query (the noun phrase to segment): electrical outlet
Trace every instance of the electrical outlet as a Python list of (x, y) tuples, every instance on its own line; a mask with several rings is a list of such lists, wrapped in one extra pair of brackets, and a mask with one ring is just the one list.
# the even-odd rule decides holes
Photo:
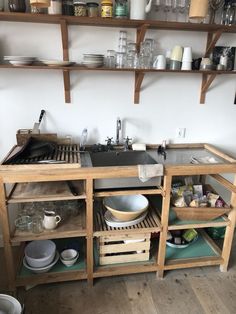
[(176, 138), (185, 138), (186, 130), (186, 128), (177, 128), (176, 133)]

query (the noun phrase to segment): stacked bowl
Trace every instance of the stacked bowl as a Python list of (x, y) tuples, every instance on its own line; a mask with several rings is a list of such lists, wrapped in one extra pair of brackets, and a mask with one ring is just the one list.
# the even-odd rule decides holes
[(4, 61), (8, 61), (11, 64), (15, 66), (20, 66), (31, 65), (35, 60), (36, 62), (36, 58), (35, 57), (23, 56), (4, 56)]
[(103, 203), (107, 210), (104, 217), (107, 224), (112, 227), (125, 227), (134, 225), (144, 220), (146, 216), (149, 203), (148, 199), (142, 195), (122, 195), (120, 196), (111, 196), (103, 198)]
[(83, 65), (84, 65), (89, 68), (93, 68), (102, 67), (104, 64), (104, 55), (98, 54), (84, 54), (83, 57)]
[(57, 262), (59, 258), (59, 254), (56, 250), (56, 246), (54, 242), (50, 240), (36, 240), (38, 241), (33, 241), (28, 244), (25, 248), (25, 256), (23, 260), (23, 265), (28, 269), (35, 273), (43, 273), (49, 271)]

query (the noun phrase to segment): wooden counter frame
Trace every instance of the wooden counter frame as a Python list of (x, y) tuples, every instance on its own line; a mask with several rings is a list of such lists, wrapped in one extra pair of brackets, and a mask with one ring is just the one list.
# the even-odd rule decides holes
[[(173, 144), (167, 148), (182, 148), (186, 149), (197, 148), (203, 148), (225, 160), (225, 162), (207, 165), (199, 164), (195, 165), (191, 164), (165, 165), (163, 181), (163, 186), (159, 189), (154, 189), (146, 190), (148, 194), (160, 194), (163, 198), (161, 224), (156, 231), (160, 233), (160, 243), (157, 249), (157, 259), (155, 264), (149, 264), (143, 263), (135, 265), (127, 265), (111, 267), (97, 267), (94, 270), (93, 242), (96, 232), (93, 226), (93, 207), (94, 197), (102, 197), (113, 194), (111, 191), (107, 192), (94, 192), (93, 187), (93, 180), (101, 178), (111, 178), (134, 177), (138, 176), (137, 166), (121, 167), (83, 168), (78, 164), (66, 166), (67, 165), (33, 165), (11, 166), (0, 165), (0, 220), (2, 225), (4, 248), (8, 276), (9, 290), (15, 290), (16, 286), (23, 285), (71, 280), (87, 279), (89, 284), (93, 285), (93, 279), (99, 277), (152, 271), (157, 272), (158, 277), (163, 277), (164, 271), (170, 269), (193, 267), (199, 266), (220, 265), (220, 271), (227, 271), (235, 226), (236, 214), (236, 177), (233, 184), (221, 176), (222, 173), (229, 173), (236, 174), (236, 160), (212, 146), (208, 144)], [(69, 180), (84, 180), (85, 184), (85, 195), (82, 195), (86, 202), (86, 227), (84, 235), (80, 234), (86, 239), (87, 265), (85, 272), (58, 273), (54, 274), (48, 273), (31, 277), (24, 279), (16, 276), (16, 266), (14, 263), (11, 240), (7, 203), (8, 198), (6, 192), (5, 184), (11, 184), (27, 182), (37, 182), (66, 181)], [(226, 234), (221, 256), (214, 258), (202, 258), (182, 261), (182, 263), (165, 263), (166, 240), (167, 236), (171, 186), (172, 176), (199, 175), (210, 175), (227, 189), (232, 192), (231, 203), (232, 209), (228, 217), (226, 224)], [(124, 194), (132, 194), (145, 193), (142, 188), (131, 191), (129, 190), (121, 192)], [(203, 223), (195, 223), (194, 228), (203, 228)], [(120, 195), (121, 191), (115, 191), (113, 195)], [(60, 237), (67, 237), (67, 234), (62, 232)], [(18, 240), (23, 242), (24, 239), (19, 237)], [(216, 227), (219, 224), (213, 223)], [(152, 145), (149, 147), (157, 147)], [(139, 232), (143, 232), (142, 228)]]

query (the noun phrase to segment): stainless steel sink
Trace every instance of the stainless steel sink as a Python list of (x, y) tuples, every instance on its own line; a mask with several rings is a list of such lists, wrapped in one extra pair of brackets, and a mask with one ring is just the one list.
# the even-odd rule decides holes
[(114, 151), (109, 151), (111, 152), (102, 152), (90, 153), (91, 162), (93, 167), (97, 167), (116, 166), (128, 166), (150, 164), (156, 164), (157, 162), (145, 151), (122, 151), (118, 152)]
[[(110, 151), (110, 152), (82, 153), (81, 156), (82, 166), (93, 167), (101, 167), (124, 166), (130, 166), (150, 164), (156, 164), (157, 162), (154, 158), (149, 155), (147, 151)], [(95, 180), (94, 185), (95, 189), (107, 189), (122, 188), (143, 187), (147, 187), (156, 186), (160, 184), (160, 178), (152, 178), (146, 182), (142, 182), (139, 178), (135, 178), (121, 178), (99, 179)]]

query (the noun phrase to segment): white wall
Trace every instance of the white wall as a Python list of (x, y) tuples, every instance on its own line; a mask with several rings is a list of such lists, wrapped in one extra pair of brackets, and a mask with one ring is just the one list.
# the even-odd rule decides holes
[[(115, 123), (118, 116), (123, 120), (123, 137), (128, 136), (134, 140), (149, 143), (160, 143), (164, 138), (176, 142), (181, 141), (175, 138), (176, 129), (181, 126), (186, 128), (186, 138), (180, 142), (210, 142), (225, 151), (236, 156), (236, 129), (235, 125), (236, 109), (234, 102), (236, 80), (234, 75), (218, 76), (207, 94), (205, 105), (199, 105), (199, 96), (201, 80), (201, 75), (185, 74), (146, 74), (143, 84), (139, 105), (133, 105), (134, 73), (98, 72), (74, 72), (71, 76), (71, 94), (72, 100), (71, 104), (65, 104), (64, 100), (63, 79), (61, 71), (0, 69), (0, 158), (2, 159), (16, 142), (15, 135), (17, 130), (21, 128), (31, 128), (38, 117), (41, 109), (45, 108), (47, 115), (42, 124), (42, 131), (56, 133), (63, 136), (69, 134), (73, 136), (73, 141), (77, 142), (84, 126), (89, 129), (89, 143), (104, 142), (107, 136), (115, 136)], [(0, 58), (5, 55), (25, 55), (51, 59), (62, 59), (60, 30), (59, 25), (0, 22)], [(77, 62), (82, 61), (82, 53), (106, 53), (106, 49), (116, 49), (118, 44), (119, 28), (102, 28), (74, 26), (69, 26), (70, 59)], [(195, 56), (203, 56), (206, 42), (206, 34), (193, 32), (148, 31), (147, 36), (155, 39), (158, 44), (157, 53), (161, 53), (177, 44), (184, 46), (192, 46)], [(224, 34), (217, 44), (236, 46), (236, 36), (231, 34)], [(128, 30), (129, 39), (135, 39), (135, 30)]]
[[(151, 143), (158, 143), (165, 139), (169, 139), (176, 142), (180, 140), (175, 138), (176, 128), (181, 127), (186, 127), (186, 138), (181, 142), (208, 142), (216, 145), (228, 152), (236, 155), (235, 139), (236, 133), (235, 123), (236, 107), (233, 103), (235, 94), (235, 84), (236, 80), (234, 75), (222, 76), (217, 77), (206, 97), (206, 102), (203, 106), (199, 104), (199, 96), (201, 80), (201, 75), (187, 74), (146, 74), (140, 96), (140, 104), (134, 106), (133, 101), (134, 73), (104, 72), (73, 72), (71, 76), (71, 94), (72, 100), (71, 104), (65, 104), (64, 100), (63, 79), (61, 71), (1, 69), (0, 84), (0, 157), (3, 157), (15, 142), (16, 131), (20, 128), (32, 128), (33, 124), (38, 117), (42, 107), (48, 112), (46, 118), (42, 124), (42, 131), (51, 132), (56, 132), (60, 135), (72, 134), (74, 142), (78, 142), (83, 127), (87, 127), (89, 131), (89, 143), (104, 142), (107, 136), (115, 136), (115, 125), (116, 117), (120, 116), (123, 120), (123, 136), (128, 136), (136, 140)], [(27, 55), (53, 59), (62, 59), (60, 30), (59, 25), (0, 22), (0, 58), (4, 55)], [(102, 28), (69, 26), (70, 44), (70, 57), (72, 61), (81, 61), (83, 53), (106, 53), (106, 49), (116, 49), (120, 28)], [(205, 48), (206, 34), (193, 32), (148, 31), (147, 36), (156, 39), (158, 47), (157, 53), (161, 53), (177, 44), (192, 46), (195, 56), (201, 56)], [(236, 36), (229, 34), (224, 34), (218, 44), (236, 46)], [(128, 30), (129, 39), (135, 39), (135, 30)]]

